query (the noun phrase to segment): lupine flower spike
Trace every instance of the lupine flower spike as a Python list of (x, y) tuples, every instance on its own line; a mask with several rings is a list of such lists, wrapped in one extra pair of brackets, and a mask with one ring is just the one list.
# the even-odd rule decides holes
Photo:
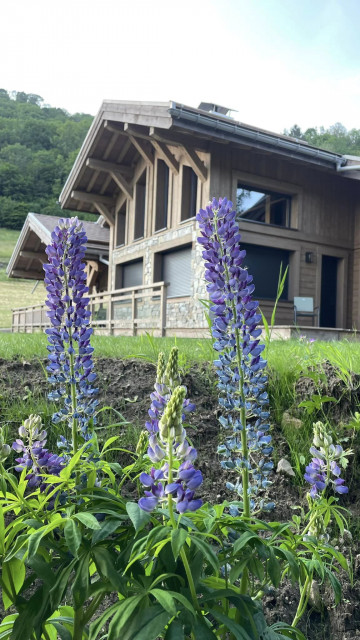
[[(220, 419), (222, 427), (231, 432), (218, 450), (223, 458), (221, 462), (224, 469), (236, 472), (239, 476), (235, 483), (227, 483), (228, 488), (235, 491), (244, 503), (244, 515), (249, 516), (252, 509), (271, 509), (275, 504), (263, 502), (260, 491), (270, 486), (269, 475), (274, 466), (270, 456), (272, 452), (266, 384), (267, 378), (263, 371), (267, 362), (260, 357), (264, 347), (260, 342), (261, 329), (257, 326), (262, 317), (258, 312), (258, 302), (251, 297), (255, 287), (244, 263), (246, 252), (239, 247), (241, 237), (232, 203), (223, 197), (212, 202), (197, 214), (201, 235), (198, 239), (203, 248), (203, 257), (205, 261), (205, 278), (211, 303), (212, 333), (214, 340), (214, 348), (219, 354), (215, 364), (219, 380), (218, 385), (220, 392), (219, 402), (223, 413)], [(230, 509), (232, 516), (240, 513), (234, 504)]]
[(18, 453), (22, 453), (21, 457), (16, 458), (17, 466), (15, 466), (15, 470), (20, 473), (26, 468), (27, 473), (28, 487), (31, 488), (39, 487), (43, 491), (52, 487), (44, 482), (44, 474), (58, 475), (66, 463), (63, 457), (50, 453), (46, 447), (47, 433), (42, 427), (41, 417), (37, 415), (30, 415), (29, 417), (19, 429), (19, 438), (13, 443), (12, 448)]
[(348, 488), (345, 484), (345, 480), (340, 477), (341, 473), (341, 468), (346, 468), (348, 461), (348, 457), (353, 451), (344, 451), (340, 445), (334, 445), (331, 435), (326, 432), (326, 427), (320, 422), (313, 424), (314, 430), (313, 446), (309, 449), (313, 457), (310, 464), (306, 467), (305, 480), (311, 484), (311, 488), (309, 494), (312, 499), (317, 499), (323, 495), (327, 489), (332, 489), (335, 493), (340, 494), (348, 493)]
[(166, 367), (164, 355), (159, 353), (155, 390), (151, 395), (151, 406), (149, 412), (150, 420), (146, 424), (149, 434), (148, 456), (154, 464), (162, 462), (161, 468), (152, 467), (150, 473), (141, 473), (140, 478), (141, 483), (146, 487), (145, 496), (139, 500), (139, 506), (146, 511), (151, 511), (160, 504), (169, 501), (169, 495), (178, 512), (195, 511), (202, 505), (202, 501), (194, 498), (195, 489), (202, 484), (202, 473), (191, 464), (197, 457), (197, 451), (188, 443), (183, 423), (186, 413), (193, 411), (195, 407), (186, 398), (186, 387), (178, 385), (179, 381), (178, 364), (178, 350), (174, 346)]
[[(52, 327), (46, 330), (48, 336), (49, 364), (47, 368), (49, 375), (48, 381), (55, 387), (48, 396), (52, 400), (62, 402), (63, 406), (53, 416), (53, 422), (67, 422), (72, 430), (72, 439), (73, 451), (77, 450), (79, 431), (86, 442), (91, 436), (89, 429), (89, 420), (95, 421), (94, 413), (98, 402), (95, 398), (98, 391), (93, 385), (97, 375), (93, 372), (92, 348), (90, 344), (90, 338), (93, 331), (89, 326), (91, 313), (86, 309), (88, 302), (84, 259), (87, 239), (82, 223), (76, 218), (61, 219), (51, 235), (52, 243), (45, 249), (50, 263), (44, 265), (46, 286), (48, 294), (46, 303), (49, 308), (47, 313)], [(66, 439), (62, 437), (60, 445), (68, 446)]]

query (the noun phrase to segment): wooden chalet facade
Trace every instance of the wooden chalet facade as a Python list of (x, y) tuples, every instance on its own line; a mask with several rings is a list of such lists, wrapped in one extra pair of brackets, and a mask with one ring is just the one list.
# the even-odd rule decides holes
[[(360, 329), (360, 160), (317, 149), (295, 139), (250, 127), (228, 117), (226, 108), (203, 103), (198, 110), (176, 103), (158, 103), (106, 101), (95, 118), (60, 196), (60, 203), (65, 210), (84, 211), (101, 215), (97, 226), (108, 230), (109, 240), (107, 259), (89, 257), (88, 274), (93, 296), (94, 325), (113, 334), (149, 331), (163, 335), (203, 335), (206, 324), (200, 300), (206, 297), (200, 248), (197, 244), (196, 212), (213, 197), (226, 196), (236, 203), (243, 243), (247, 251), (246, 263), (254, 277), (257, 297), (266, 316), (272, 311), (280, 265), (289, 267), (288, 280), (278, 307), (277, 324), (293, 325), (293, 301), (296, 296), (311, 297), (320, 309), (320, 326)], [(12, 259), (12, 265), (23, 254), (22, 274), (33, 269), (25, 265), (28, 248), (19, 242)], [(10, 264), (9, 276), (18, 276)]]

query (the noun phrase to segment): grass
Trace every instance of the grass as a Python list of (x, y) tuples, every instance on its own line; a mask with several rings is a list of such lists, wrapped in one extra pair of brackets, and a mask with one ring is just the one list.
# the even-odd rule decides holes
[(19, 279), (9, 279), (6, 274), (6, 266), (8, 263), (16, 243), (20, 232), (2, 228), (0, 230), (0, 328), (10, 328), (12, 319), (11, 309), (19, 307), (45, 303), (45, 292), (43, 283), (39, 283), (35, 291), (32, 293), (35, 283), (33, 280)]

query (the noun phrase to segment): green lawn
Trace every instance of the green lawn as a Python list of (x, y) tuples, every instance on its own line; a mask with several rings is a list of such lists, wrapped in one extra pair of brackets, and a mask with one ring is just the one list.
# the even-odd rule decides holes
[(19, 307), (44, 303), (45, 299), (45, 289), (41, 281), (32, 294), (35, 285), (35, 281), (31, 280), (15, 279), (13, 278), (9, 279), (6, 274), (6, 266), (1, 266), (8, 263), (16, 243), (20, 232), (12, 230), (1, 228), (0, 231), (0, 328), (7, 328), (11, 327), (11, 309)]

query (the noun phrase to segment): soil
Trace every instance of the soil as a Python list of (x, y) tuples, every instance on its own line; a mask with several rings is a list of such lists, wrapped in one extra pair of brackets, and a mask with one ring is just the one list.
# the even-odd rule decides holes
[[(198, 465), (204, 476), (201, 497), (206, 501), (219, 502), (232, 497), (225, 487), (226, 480), (215, 451), (219, 440), (218, 406), (214, 373), (208, 365), (192, 367), (184, 372), (183, 381), (188, 390), (188, 396), (196, 405), (196, 412), (189, 415), (188, 435), (198, 450)], [(335, 607), (330, 591), (320, 586), (322, 606), (319, 612), (310, 607), (299, 626), (309, 640), (352, 640), (360, 637), (360, 611), (358, 604), (360, 597), (360, 541), (348, 535), (346, 539), (338, 541), (338, 546), (353, 563), (352, 585), (347, 576), (342, 575), (343, 597), (341, 603)], [(100, 406), (109, 406), (121, 412), (125, 419), (142, 429), (146, 419), (149, 406), (149, 396), (154, 387), (155, 365), (138, 359), (124, 360), (97, 358), (96, 365), (100, 392), (99, 396)], [(0, 396), (6, 403), (28, 394), (46, 397), (49, 388), (44, 373), (45, 361), (36, 360), (29, 362), (22, 360), (7, 361), (0, 359)], [(345, 384), (327, 364), (321, 393), (340, 399), (341, 406), (335, 405), (340, 418), (344, 419), (359, 407), (359, 377), (352, 376), (350, 384)], [(292, 506), (303, 503), (304, 496), (291, 477), (274, 473), (271, 495), (275, 496), (276, 507), (271, 516), (271, 520), (288, 521), (294, 513)], [(298, 600), (297, 587), (286, 581), (279, 589), (270, 591), (264, 600), (265, 615), (270, 623), (280, 620), (290, 623), (295, 613)], [(274, 425), (272, 434), (278, 457), (290, 458), (288, 447), (279, 427)], [(315, 390), (312, 380), (303, 378), (298, 381), (296, 389), (299, 401), (309, 398)], [(360, 516), (360, 492), (357, 486), (353, 486), (347, 503), (343, 501), (356, 518)], [(0, 620), (2, 615), (0, 604)]]

